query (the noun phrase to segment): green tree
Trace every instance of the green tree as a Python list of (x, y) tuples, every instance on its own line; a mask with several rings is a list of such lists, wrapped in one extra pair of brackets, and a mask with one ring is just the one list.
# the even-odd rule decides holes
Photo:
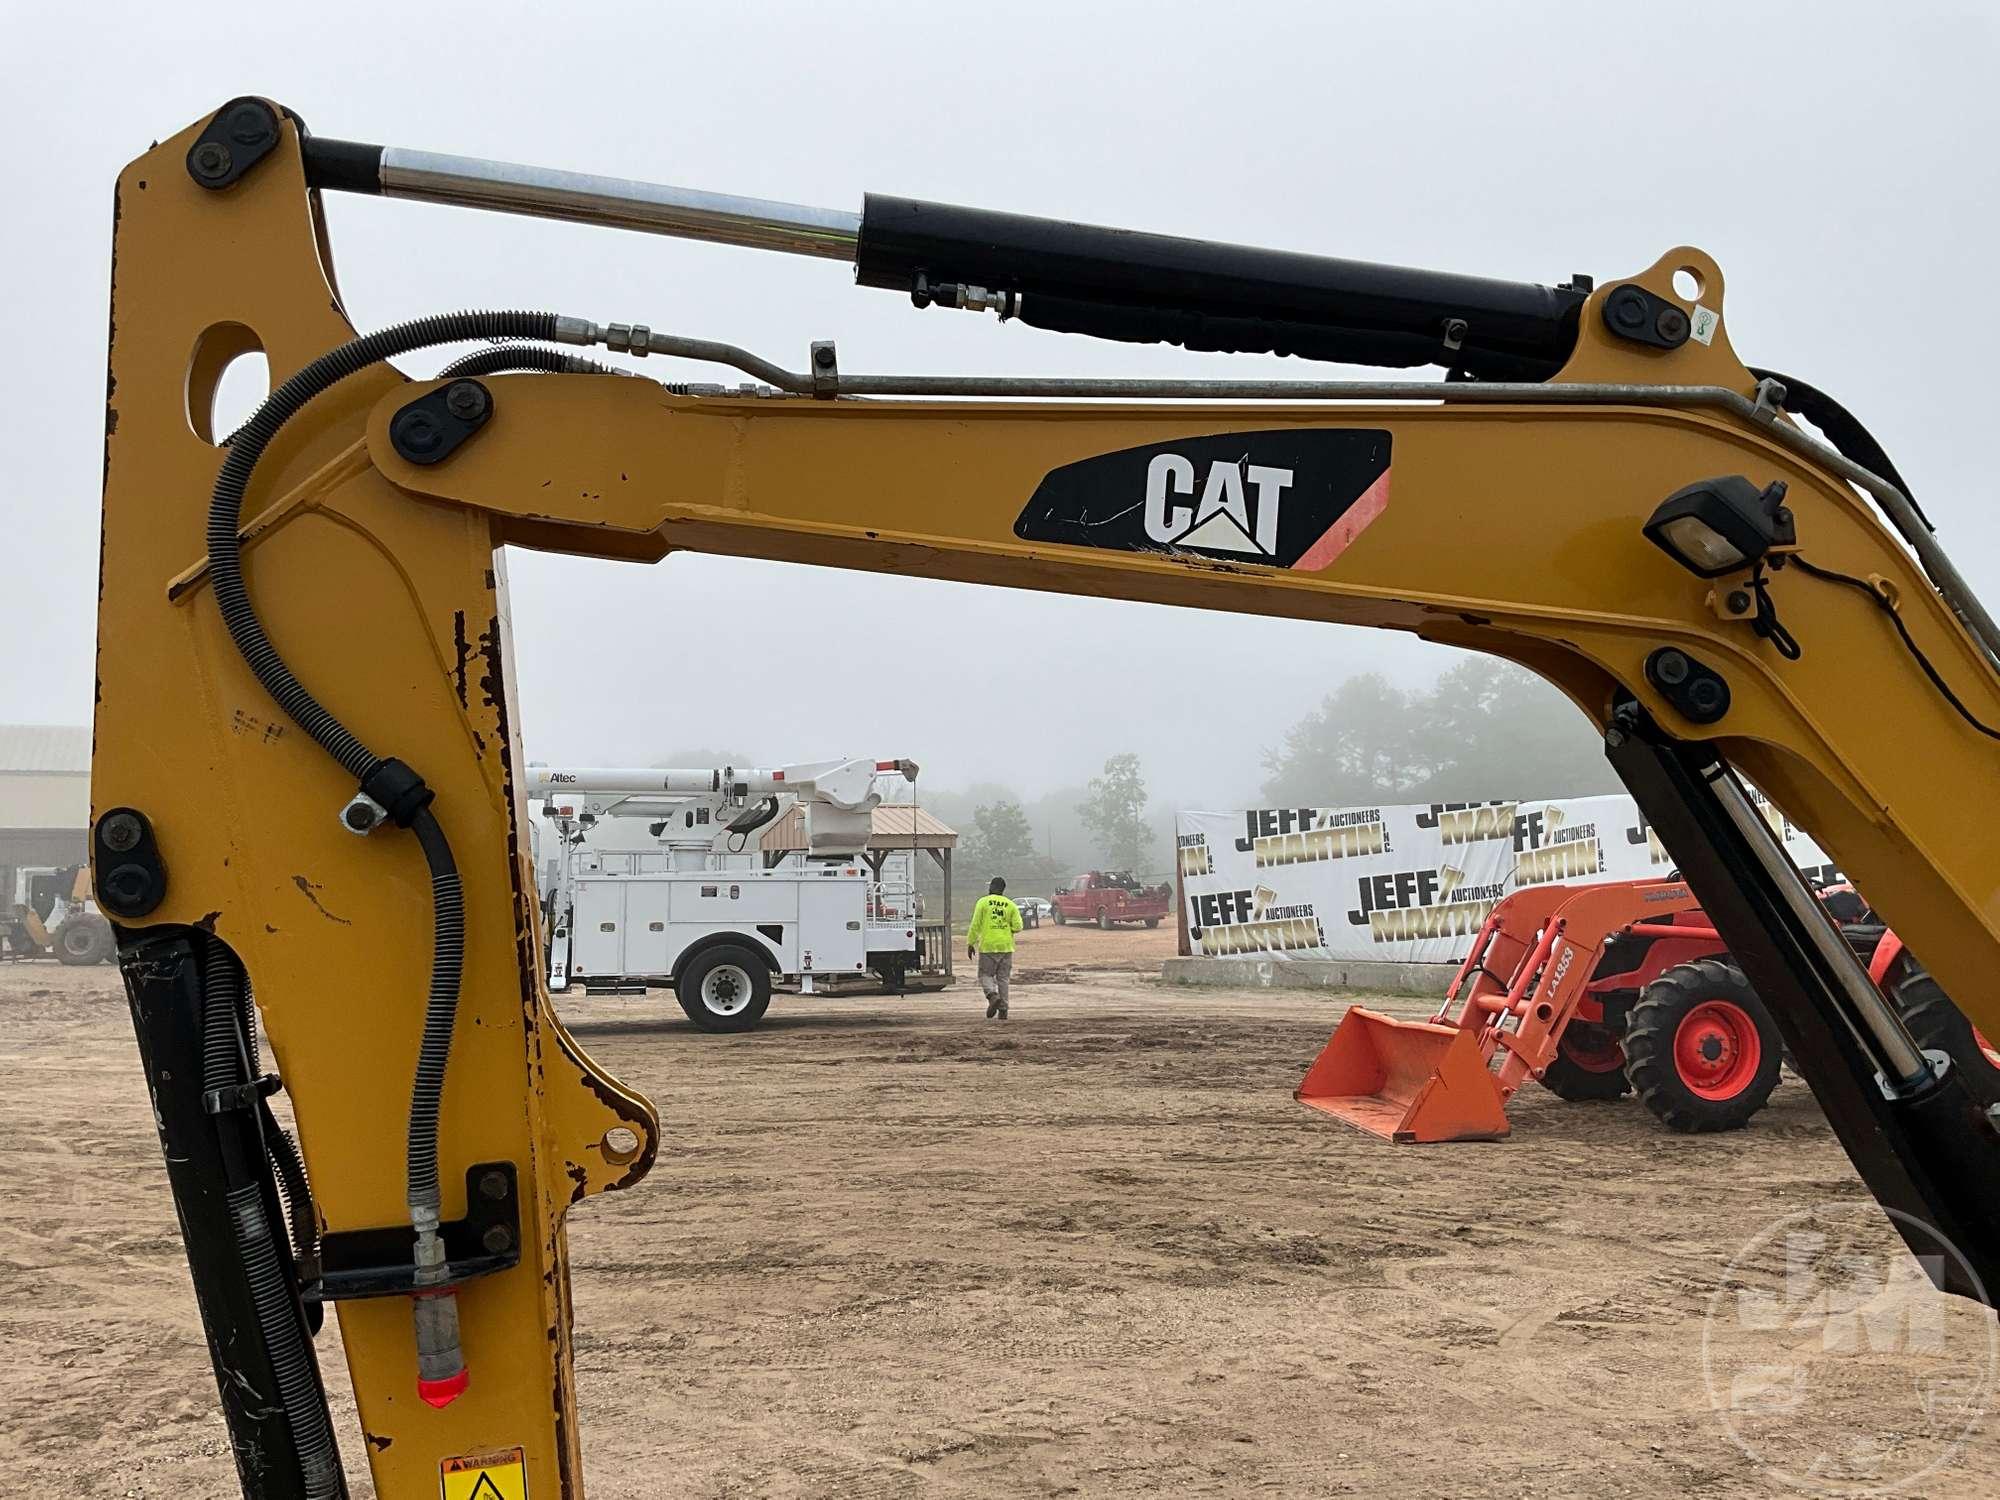
[(1098, 851), (1111, 869), (1138, 869), (1146, 864), (1154, 838), (1145, 816), (1148, 796), (1138, 755), (1130, 752), (1111, 757), (1104, 764), (1103, 773), (1089, 782), (1085, 799), (1078, 806), (1077, 813), (1094, 838)]
[(1028, 818), (1019, 803), (1008, 798), (976, 807), (974, 827), (962, 840), (957, 858), (968, 866), (983, 871), (982, 881), (996, 874), (1006, 875), (1034, 858), (1034, 837)]
[(1582, 713), (1556, 689), (1519, 666), (1478, 655), (1455, 664), (1428, 690), (1407, 693), (1372, 672), (1348, 679), (1287, 733), (1283, 746), (1265, 755), (1264, 797), (1273, 805), (1334, 806), (1380, 803), (1474, 800), (1512, 796), (1575, 796), (1617, 791), (1620, 786), (1604, 758), (1600, 739)]
[(1523, 668), (1490, 657), (1474, 656), (1449, 669), (1420, 704), (1420, 731), (1430, 751), (1424, 800), (1452, 801), (1517, 796), (1578, 796), (1617, 792), (1623, 789), (1605, 757), (1601, 737), (1583, 714), (1560, 690)]
[(1418, 767), (1419, 721), (1411, 696), (1376, 672), (1350, 676), (1287, 733), (1283, 747), (1265, 754), (1264, 796), (1271, 805), (1338, 806), (1416, 800), (1423, 777)]

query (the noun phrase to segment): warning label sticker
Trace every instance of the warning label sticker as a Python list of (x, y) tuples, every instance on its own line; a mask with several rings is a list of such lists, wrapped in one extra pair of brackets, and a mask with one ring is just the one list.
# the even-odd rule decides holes
[(527, 1488), (524, 1451), (518, 1447), (493, 1453), (443, 1459), (440, 1465), (440, 1500), (527, 1500)]

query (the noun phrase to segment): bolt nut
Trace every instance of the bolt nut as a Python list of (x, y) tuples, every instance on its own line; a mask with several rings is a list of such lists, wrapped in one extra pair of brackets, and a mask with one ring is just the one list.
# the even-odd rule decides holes
[(1726, 608), (1733, 614), (1743, 614), (1751, 611), (1753, 600), (1746, 590), (1736, 589), (1729, 592), (1725, 599)]
[(831, 347), (822, 346), (813, 351), (813, 362), (822, 369), (833, 367), (837, 355)]
[(490, 402), (487, 391), (477, 381), (461, 380), (446, 388), (444, 399), (445, 407), (453, 416), (465, 421), (476, 421), (486, 415)]
[(105, 847), (115, 852), (128, 852), (140, 842), (143, 830), (138, 817), (128, 812), (118, 812), (107, 817), (100, 826), (99, 835)]
[(514, 1242), (512, 1232), (504, 1225), (496, 1224), (488, 1227), (483, 1233), (481, 1243), (485, 1250), (491, 1254), (501, 1254), (512, 1248)]
[(192, 156), (191, 163), (196, 174), (208, 180), (219, 179), (227, 175), (234, 162), (228, 149), (219, 142), (206, 141), (197, 146)]
[(383, 821), (384, 811), (380, 806), (365, 796), (357, 796), (344, 807), (341, 813), (341, 821), (348, 830), (358, 834), (369, 834)]
[(1678, 651), (1669, 650), (1659, 654), (1654, 663), (1654, 673), (1660, 683), (1667, 686), (1676, 686), (1687, 680), (1690, 673), (1690, 664), (1685, 655)]
[(478, 1181), (478, 1191), (487, 1199), (497, 1201), (504, 1199), (508, 1194), (508, 1180), (505, 1173), (493, 1169), (482, 1174)]
[(1655, 331), (1659, 337), (1670, 342), (1680, 342), (1689, 335), (1690, 325), (1688, 315), (1676, 307), (1661, 308), (1655, 319)]
[(1647, 304), (1643, 295), (1633, 288), (1625, 287), (1614, 294), (1609, 304), (1610, 315), (1619, 326), (1634, 331), (1643, 326)]
[(1692, 683), (1687, 690), (1688, 701), (1693, 708), (1703, 714), (1718, 712), (1723, 707), (1723, 694), (1721, 684), (1713, 678), (1702, 678)]

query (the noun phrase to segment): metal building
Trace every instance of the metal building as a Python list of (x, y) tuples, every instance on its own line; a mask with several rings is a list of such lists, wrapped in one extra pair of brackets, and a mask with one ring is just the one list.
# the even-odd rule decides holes
[(87, 856), (91, 738), (89, 726), (0, 725), (0, 877), (11, 887), (12, 870), (20, 866), (68, 866), (83, 862)]

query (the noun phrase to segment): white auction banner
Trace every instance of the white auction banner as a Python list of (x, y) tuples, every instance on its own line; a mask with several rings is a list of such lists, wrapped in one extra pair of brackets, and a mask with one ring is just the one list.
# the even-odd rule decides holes
[[(1177, 819), (1178, 864), (1192, 951), (1199, 956), (1302, 960), (1376, 959), (1448, 963), (1460, 961), (1495, 903), (1518, 887), (1555, 883), (1585, 883), (1665, 876), (1672, 861), (1628, 795), (1560, 799), (1336, 808), (1263, 808), (1229, 812), (1182, 812)], [(1759, 804), (1796, 864), (1816, 879), (1835, 874), (1825, 854), (1771, 805)]]

